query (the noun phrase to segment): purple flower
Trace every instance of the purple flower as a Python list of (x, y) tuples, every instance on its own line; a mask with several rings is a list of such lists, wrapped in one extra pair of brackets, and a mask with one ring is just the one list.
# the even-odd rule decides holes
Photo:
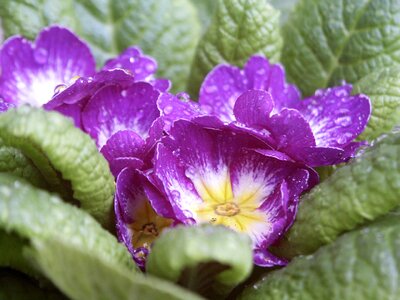
[(13, 37), (6, 41), (0, 52), (0, 66), (2, 70), (0, 81), (0, 111), (6, 110), (11, 107), (26, 104), (40, 106), (44, 105), (46, 109), (56, 110), (73, 118), (77, 126), (81, 128), (80, 112), (84, 107), (89, 98), (99, 89), (108, 85), (118, 85), (125, 88), (129, 87), (133, 82), (149, 82), (159, 91), (167, 91), (170, 87), (170, 81), (165, 79), (157, 79), (153, 76), (157, 69), (157, 64), (154, 59), (143, 54), (138, 47), (131, 47), (127, 49), (119, 56), (108, 61), (99, 73), (96, 73), (94, 59), (87, 45), (67, 29), (55, 26), (42, 30), (34, 44), (21, 37)]
[(162, 217), (156, 214), (149, 201), (145, 193), (143, 186), (148, 184), (147, 180), (140, 171), (135, 170), (132, 168), (125, 168), (119, 175), (117, 179), (115, 199), (114, 205), (117, 223), (116, 225), (119, 242), (123, 242), (131, 254), (138, 266), (144, 269), (147, 256), (151, 249), (152, 243), (165, 228), (169, 227), (173, 224), (173, 220)]
[(351, 95), (351, 85), (344, 85), (317, 91), (314, 96), (301, 101), (298, 90), (295, 86), (286, 83), (284, 71), (280, 65), (270, 65), (267, 59), (259, 56), (252, 56), (242, 70), (236, 67), (225, 65), (217, 66), (206, 78), (201, 87), (199, 103), (202, 109), (226, 122), (233, 122), (237, 125), (262, 138), (274, 148), (290, 155), (293, 159), (311, 166), (331, 165), (343, 162), (353, 156), (356, 149), (361, 145), (366, 143), (352, 141), (365, 129), (371, 113), (371, 106), (368, 97), (364, 95)]
[(71, 84), (78, 76), (92, 76), (95, 72), (95, 61), (87, 45), (71, 32), (66, 29), (57, 26), (44, 29), (38, 36), (35, 42), (33, 43), (19, 36), (15, 36), (8, 39), (3, 45), (0, 52), (0, 69), (2, 70), (0, 78), (0, 101), (6, 104), (0, 104), (0, 112), (12, 107), (24, 104), (29, 104), (35, 106), (41, 106), (50, 100), (54, 93), (54, 88), (61, 83)]
[[(222, 224), (234, 230), (247, 233), (252, 238), (254, 251), (254, 260), (257, 265), (263, 266), (284, 265), (285, 261), (269, 253), (268, 249), (287, 229), (292, 224), (296, 212), (299, 195), (314, 183), (315, 175), (311, 170), (291, 161), (285, 154), (272, 150), (262, 141), (247, 133), (239, 131), (213, 117), (201, 117), (192, 121), (181, 120), (175, 121), (168, 136), (163, 138), (157, 147), (154, 164), (153, 173), (147, 174), (148, 179), (158, 188), (158, 193), (152, 192), (147, 194), (156, 212), (165, 217), (172, 217), (176, 220), (185, 224), (202, 223)], [(170, 209), (165, 209), (165, 198), (170, 204)]]

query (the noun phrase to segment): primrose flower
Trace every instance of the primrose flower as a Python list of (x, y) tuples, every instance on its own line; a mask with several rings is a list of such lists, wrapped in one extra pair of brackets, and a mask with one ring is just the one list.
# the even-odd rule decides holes
[(348, 160), (359, 146), (366, 143), (352, 141), (365, 129), (371, 113), (371, 106), (368, 97), (364, 95), (351, 95), (352, 85), (344, 85), (317, 91), (315, 95), (300, 101), (300, 94), (295, 86), (286, 83), (284, 69), (279, 65), (271, 65), (268, 60), (260, 56), (254, 56), (249, 59), (243, 70), (233, 66), (225, 65), (218, 66), (207, 75), (201, 87), (199, 102), (202, 109), (228, 123), (233, 121), (238, 126), (247, 128), (250, 132), (264, 139), (274, 148), (287, 154), (297, 161), (313, 166), (318, 166), (336, 164)]
[[(192, 121), (182, 120), (175, 121), (170, 130), (170, 135), (163, 138), (157, 146), (153, 172), (146, 174), (148, 178), (158, 189), (159, 193), (147, 193), (156, 212), (165, 217), (173, 217), (176, 221), (186, 224), (202, 223), (221, 224), (240, 232), (246, 233), (252, 238), (254, 251), (254, 262), (261, 266), (284, 265), (286, 261), (271, 254), (268, 249), (287, 229), (292, 224), (296, 212), (299, 195), (314, 184), (315, 176), (313, 171), (299, 164), (293, 162), (285, 154), (269, 149), (264, 142), (245, 132), (238, 131), (213, 117), (201, 117)], [(162, 210), (166, 198), (171, 209)]]
[(78, 76), (82, 76), (86, 77), (94, 75), (95, 71), (95, 61), (87, 45), (70, 31), (66, 29), (55, 26), (47, 28), (40, 32), (35, 42), (33, 43), (20, 36), (15, 36), (8, 39), (3, 45), (0, 52), (0, 67), (1, 71), (0, 80), (0, 102), (7, 103), (0, 106), (0, 112), (12, 107), (27, 104), (35, 106), (41, 106), (50, 100), (53, 96), (55, 87), (62, 83), (68, 84), (74, 82)]
[[(132, 168), (126, 168), (117, 176), (115, 200), (114, 205), (117, 224), (117, 233), (119, 241), (123, 242), (140, 268), (144, 268), (147, 256), (151, 249), (152, 243), (165, 228), (170, 227), (173, 223), (173, 219), (164, 218), (155, 213), (145, 193), (143, 186), (147, 184), (147, 180), (140, 171), (135, 170)], [(163, 206), (168, 208), (168, 203)]]

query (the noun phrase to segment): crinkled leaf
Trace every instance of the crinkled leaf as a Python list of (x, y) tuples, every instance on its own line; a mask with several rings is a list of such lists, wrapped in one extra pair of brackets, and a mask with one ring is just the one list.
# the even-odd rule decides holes
[(11, 147), (3, 145), (3, 144), (0, 138), (0, 173), (10, 173), (16, 176), (22, 177), (27, 180), (32, 184), (38, 187), (42, 188), (46, 188), (47, 186), (46, 182), (42, 175), (31, 160), (24, 155), (21, 150)]
[(359, 138), (362, 140), (372, 140), (378, 137), (382, 134), (391, 130), (395, 125), (400, 124), (400, 67), (392, 67), (376, 71), (360, 80), (354, 87), (353, 93), (363, 93), (368, 95), (372, 102), (373, 107), (372, 114), (367, 127)]
[(240, 299), (244, 300), (263, 299), (276, 300), (287, 299), (308, 300), (331, 299), (351, 300), (358, 299), (368, 300), (383, 299), (397, 299), (400, 294), (400, 245), (400, 215), (390, 215), (368, 227), (343, 235), (332, 244), (322, 247), (313, 255), (296, 258), (286, 267), (280, 270), (270, 273), (253, 285), (245, 289)]
[(242, 66), (252, 54), (258, 53), (266, 56), (273, 62), (279, 60), (282, 46), (282, 40), (279, 28), (279, 12), (276, 10), (264, 0), (220, 0), (210, 26), (200, 42), (194, 59), (188, 84), (189, 92), (193, 95), (197, 95), (201, 83), (206, 74), (217, 64), (226, 63)]
[(81, 210), (63, 202), (57, 197), (26, 184), (19, 179), (11, 180), (0, 174), (0, 230), (16, 235), (26, 241), (22, 250), (27, 262), (48, 278), (64, 293), (72, 299), (190, 299), (200, 299), (178, 287), (163, 281), (145, 276), (138, 272), (133, 271), (136, 267), (125, 247), (117, 242), (116, 238), (103, 229), (92, 217)]
[(113, 195), (115, 187), (113, 177), (109, 170), (108, 163), (98, 151), (96, 146), (90, 137), (75, 127), (69, 119), (55, 112), (48, 112), (41, 109), (24, 106), (7, 112), (0, 115), (0, 137), (5, 145), (19, 149), (25, 157), (29, 158), (39, 170), (53, 191), (57, 191), (68, 200), (72, 198), (80, 202), (80, 206), (91, 214), (103, 224), (110, 226), (113, 201)]
[(234, 286), (243, 281), (248, 277), (252, 269), (253, 260), (252, 256), (251, 241), (247, 235), (237, 233), (223, 226), (201, 225), (202, 226), (182, 227), (177, 227), (171, 230), (164, 231), (159, 238), (155, 241), (147, 262), (146, 267), (148, 273), (180, 284), (203, 295), (208, 297), (225, 294), (231, 290)]
[(340, 83), (343, 80), (353, 83), (373, 71), (385, 66), (391, 66), (400, 62), (400, 20), (398, 16), (400, 8), (400, 2), (391, 0), (384, 1), (354, 0), (343, 1), (339, 0), (300, 0), (285, 26), (283, 31), (285, 44), (282, 55), (283, 61), (290, 79), (295, 82), (306, 95), (312, 94), (317, 88), (322, 88)]
[(6, 37), (16, 34), (21, 34), (33, 39), (42, 28), (54, 23), (69, 27), (83, 38), (88, 41), (100, 65), (107, 59), (116, 55), (129, 46), (135, 44), (140, 46), (144, 52), (155, 57), (159, 64), (159, 75), (173, 80), (175, 89), (180, 90), (184, 88), (189, 71), (190, 65), (200, 33), (200, 26), (195, 9), (189, 0), (114, 0), (68, 0), (64, 1), (42, 0), (0, 0), (0, 16), (3, 20), (4, 33)]
[(276, 250), (280, 254), (290, 257), (300, 254), (308, 254), (313, 252), (322, 245), (332, 242), (341, 234), (385, 214), (400, 205), (400, 132), (393, 133), (382, 139), (349, 164), (336, 170), (333, 174), (301, 199), (295, 223)]

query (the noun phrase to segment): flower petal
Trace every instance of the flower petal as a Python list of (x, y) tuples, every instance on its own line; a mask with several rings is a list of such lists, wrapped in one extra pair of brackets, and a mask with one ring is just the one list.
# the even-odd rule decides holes
[(157, 69), (157, 64), (156, 60), (149, 56), (143, 54), (139, 47), (134, 46), (128, 48), (117, 57), (109, 60), (104, 64), (103, 70), (109, 70), (118, 68), (127, 70), (134, 76), (136, 81), (145, 81), (149, 79), (153, 76)]
[(300, 102), (298, 109), (310, 125), (314, 135), (317, 147), (335, 147), (342, 148), (357, 137), (365, 128), (371, 113), (371, 106), (368, 97), (361, 95), (350, 96), (351, 88), (350, 84), (338, 87), (330, 88), (323, 90), (317, 91), (315, 95)]
[(229, 122), (234, 121), (233, 111), (233, 107), (237, 98), (244, 92), (247, 90), (246, 81), (245, 77), (239, 68), (227, 65), (220, 65), (216, 67), (206, 76), (200, 89), (199, 98), (199, 102), (203, 110), (208, 113), (216, 116), (225, 122)]
[(107, 141), (105, 145), (102, 147), (101, 152), (106, 159), (109, 163), (111, 171), (116, 178), (120, 171), (127, 167), (130, 167), (134, 169), (140, 169), (143, 165), (143, 160), (145, 153), (145, 143), (143, 139), (138, 135), (132, 131), (128, 130), (122, 130), (124, 131), (119, 131), (111, 136)]
[(129, 88), (125, 90), (118, 86), (106, 86), (101, 89), (89, 100), (82, 113), (82, 119), (84, 130), (94, 138), (100, 148), (105, 144), (112, 134), (125, 129), (132, 130), (144, 139), (148, 137), (149, 131), (152, 124), (159, 116), (159, 111), (156, 104), (159, 94), (149, 83), (140, 82), (134, 84)]
[(66, 29), (55, 26), (43, 30), (39, 35), (34, 45), (25, 39), (20, 37), (13, 37), (6, 41), (0, 53), (0, 65), (2, 70), (2, 74), (0, 78), (0, 92), (6, 101), (20, 105), (25, 103), (36, 106), (40, 106), (48, 102), (53, 96), (55, 87), (60, 84), (65, 84), (70, 82), (70, 80), (77, 76), (92, 76), (95, 72), (95, 62), (87, 45), (71, 32)]
[(300, 100), (300, 93), (296, 86), (286, 83), (284, 68), (278, 64), (271, 65), (265, 57), (258, 55), (253, 55), (247, 62), (244, 68), (245, 75), (248, 81), (248, 87), (252, 89), (263, 90), (267, 91), (271, 94), (275, 104), (274, 111), (276, 113), (280, 112), (284, 107), (291, 108), (294, 104)]
[(274, 103), (271, 95), (267, 92), (259, 90), (251, 90), (246, 92), (239, 96), (234, 106), (234, 114), (237, 120), (242, 123), (249, 126), (261, 126), (266, 124), (268, 120), (269, 116), (272, 111), (274, 107)]

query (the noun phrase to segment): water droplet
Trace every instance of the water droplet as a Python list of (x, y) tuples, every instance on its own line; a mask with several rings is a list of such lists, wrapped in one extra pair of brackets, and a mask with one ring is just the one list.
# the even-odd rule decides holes
[(48, 54), (47, 50), (43, 48), (36, 48), (34, 51), (34, 58), (37, 63), (41, 64), (45, 64), (47, 62)]
[(149, 63), (145, 65), (145, 67), (146, 71), (150, 72), (154, 72), (155, 70), (155, 65), (151, 63)]
[(223, 85), (223, 90), (226, 91), (228, 91), (230, 87), (230, 85), (226, 84)]
[(135, 62), (135, 58), (131, 56), (129, 59), (129, 61), (131, 64)]
[(181, 92), (176, 95), (178, 99), (184, 102), (189, 102), (190, 98), (189, 94), (185, 92)]
[(171, 195), (173, 200), (179, 200), (180, 198), (180, 194), (177, 190), (173, 190), (171, 193)]
[(343, 88), (339, 88), (341, 89), (336, 89), (334, 93), (336, 97), (343, 97), (347, 96), (347, 91)]
[(209, 114), (211, 114), (213, 112), (213, 108), (209, 105), (205, 104), (206, 105), (201, 105), (202, 110), (206, 113)]
[(263, 68), (261, 68), (257, 70), (256, 73), (256, 74), (261, 76), (265, 74), (266, 72), (267, 71)]
[(127, 91), (126, 90), (122, 90), (121, 93), (121, 94), (122, 97), (126, 97), (127, 95)]
[(191, 191), (192, 189), (193, 191), (194, 187), (193, 183), (189, 182), (186, 184), (186, 188)]
[(169, 105), (167, 105), (163, 110), (164, 114), (166, 115), (170, 114), (173, 110), (173, 106)]
[(345, 116), (343, 117), (342, 117), (335, 119), (334, 123), (339, 126), (347, 127), (347, 126), (351, 125), (352, 121), (352, 118), (349, 116)]
[(185, 174), (188, 178), (193, 178), (196, 173), (196, 172), (195, 168), (191, 167), (190, 167), (186, 169)]
[(218, 91), (218, 90), (217, 86), (213, 85), (211, 86), (206, 86), (205, 88), (205, 92), (211, 94), (209, 93), (213, 93), (217, 91)]
[(61, 84), (57, 85), (54, 89), (54, 93), (53, 97), (57, 95), (63, 91), (67, 88), (67, 85), (65, 84)]

